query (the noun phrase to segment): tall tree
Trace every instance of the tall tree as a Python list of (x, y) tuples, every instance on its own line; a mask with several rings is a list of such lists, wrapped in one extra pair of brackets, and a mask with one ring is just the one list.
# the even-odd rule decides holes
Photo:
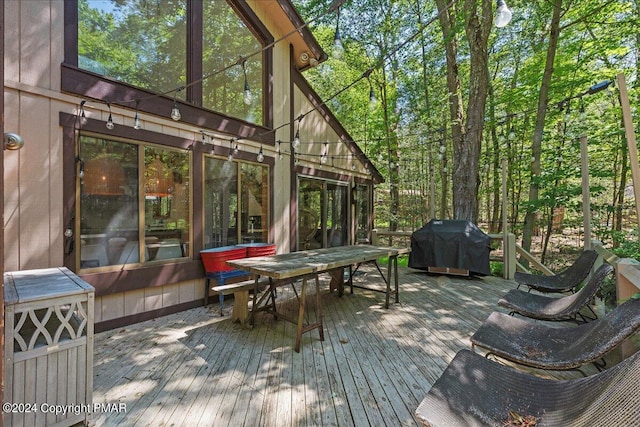
[(449, 90), (449, 103), (454, 154), (454, 169), (452, 174), (454, 218), (477, 222), (479, 202), (478, 197), (479, 174), (478, 169), (483, 134), (486, 102), (488, 91), (488, 40), (492, 25), (492, 1), (484, 0), (480, 2), (473, 0), (464, 0), (465, 32), (470, 54), (469, 86), (466, 119), (465, 118), (460, 80), (458, 58), (458, 38), (456, 32), (456, 13), (459, 2), (447, 5), (444, 0), (435, 0), (440, 13), (439, 18), (445, 42), (447, 69), (447, 86)]

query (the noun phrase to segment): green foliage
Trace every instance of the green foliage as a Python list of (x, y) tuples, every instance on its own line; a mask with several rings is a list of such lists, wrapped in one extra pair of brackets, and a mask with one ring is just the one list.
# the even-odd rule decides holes
[[(520, 233), (525, 212), (536, 212), (536, 225), (544, 230), (558, 207), (564, 208), (564, 227), (581, 228), (583, 217), (580, 136), (587, 138), (590, 195), (596, 236), (636, 256), (639, 251), (629, 246), (638, 240), (627, 231), (634, 228), (634, 218), (624, 214), (620, 224), (615, 213), (628, 210), (628, 196), (618, 205), (617, 196), (630, 179), (625, 139), (620, 129), (621, 113), (616, 87), (593, 95), (585, 93), (594, 83), (614, 79), (618, 73), (625, 73), (633, 106), (640, 101), (638, 68), (635, 59), (639, 56), (640, 12), (637, 2), (617, 1), (607, 2), (582, 0), (563, 3), (558, 45), (545, 116), (539, 174), (532, 174), (532, 147), (541, 81), (549, 44), (549, 31), (553, 2), (529, 2), (515, 0), (508, 2), (513, 12), (513, 21), (503, 29), (493, 28), (488, 47), (491, 90), (487, 105), (484, 136), (478, 170), (479, 177), (480, 221), (492, 225), (501, 223), (501, 159), (506, 159), (507, 213), (511, 230)], [(374, 66), (370, 81), (379, 103), (373, 110), (368, 105), (369, 82), (365, 79), (330, 103), (331, 108), (387, 180), (376, 192), (376, 226), (415, 229), (429, 220), (431, 210), (438, 217), (450, 217), (452, 201), (451, 180), (454, 165), (446, 78), (445, 45), (434, 2), (425, 0), (365, 0), (343, 4), (340, 14), (340, 31), (347, 51), (341, 60), (331, 59), (306, 74), (322, 97), (330, 96)], [(457, 59), (463, 97), (468, 98), (469, 49), (464, 28), (464, 3), (457, 0), (455, 29), (459, 50)], [(330, 54), (336, 21), (333, 13), (315, 23), (312, 32)], [(304, 19), (314, 18), (326, 10), (327, 2), (318, 0), (294, 0)], [(531, 183), (539, 188), (539, 196), (530, 201), (528, 189)], [(395, 47), (411, 39), (400, 51)]]

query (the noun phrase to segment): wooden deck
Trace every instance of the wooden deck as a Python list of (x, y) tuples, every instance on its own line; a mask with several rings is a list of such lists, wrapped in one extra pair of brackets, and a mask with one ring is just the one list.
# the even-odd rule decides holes
[[(94, 363), (94, 402), (112, 404), (126, 403), (126, 412), (93, 413), (93, 424), (99, 426), (417, 426), (414, 410), (458, 350), (471, 347), (468, 338), (497, 306), (497, 299), (516, 284), (496, 277), (470, 278), (431, 275), (400, 267), (400, 303), (384, 310), (384, 294), (358, 289), (339, 298), (324, 286), (323, 299), (325, 342), (320, 341), (317, 330), (303, 335), (301, 353), (294, 353), (295, 325), (259, 313), (255, 328), (248, 330), (219, 315), (215, 304), (96, 335)], [(357, 280), (378, 284), (380, 279), (375, 269), (368, 268)], [(284, 309), (296, 306), (285, 291), (277, 298)]]

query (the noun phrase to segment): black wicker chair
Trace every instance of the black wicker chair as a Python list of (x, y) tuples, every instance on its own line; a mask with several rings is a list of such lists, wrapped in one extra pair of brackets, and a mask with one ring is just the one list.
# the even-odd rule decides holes
[(487, 357), (492, 355), (524, 365), (540, 369), (555, 370), (563, 370), (576, 369), (590, 362), (595, 364), (599, 369), (605, 366), (598, 361), (630, 336), (640, 329), (640, 299), (632, 299), (617, 307), (605, 316), (591, 322), (572, 327), (558, 328), (520, 318), (512, 317), (500, 312), (494, 312), (470, 338), (472, 345), (488, 350)]
[[(640, 425), (640, 351), (613, 367), (589, 377), (569, 380), (554, 380), (541, 378), (498, 363), (467, 350), (461, 350), (434, 384), (415, 412), (417, 417), (426, 426), (483, 426), (526, 425), (571, 427), (584, 426), (596, 426), (603, 427)], [(528, 420), (529, 424), (517, 421)]]
[(585, 250), (574, 262), (570, 267), (557, 274), (549, 276), (519, 272), (515, 272), (514, 279), (518, 284), (517, 290), (523, 285), (528, 286), (529, 290), (534, 289), (543, 292), (568, 292), (573, 290), (586, 279), (598, 257), (596, 250)]
[(609, 264), (602, 264), (579, 291), (571, 295), (560, 297), (553, 297), (535, 294), (516, 289), (511, 290), (498, 301), (499, 305), (511, 310), (510, 314), (517, 313), (527, 317), (543, 320), (559, 321), (568, 320), (573, 320), (578, 321), (578, 315), (584, 322), (594, 319), (579, 312), (590, 302), (597, 292), (602, 283), (607, 276), (613, 272), (613, 267)]

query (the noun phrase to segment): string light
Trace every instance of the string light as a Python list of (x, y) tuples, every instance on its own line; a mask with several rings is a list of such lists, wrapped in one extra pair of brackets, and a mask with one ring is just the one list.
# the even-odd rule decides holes
[(340, 13), (340, 9), (338, 8), (337, 12), (336, 27), (333, 46), (332, 55), (335, 59), (341, 59), (344, 53), (344, 46), (343, 46), (340, 34), (339, 27)]
[[(324, 100), (315, 105), (307, 112), (297, 118), (298, 124), (295, 137), (291, 144), (294, 149), (300, 145), (299, 131), (301, 119), (306, 115), (318, 110), (332, 100), (352, 87), (362, 79), (369, 76), (374, 68), (381, 65), (395, 53), (407, 45), (419, 35), (423, 32), (425, 28), (435, 22), (442, 11), (440, 11), (437, 15), (424, 24), (412, 35), (400, 44), (391, 52), (386, 56), (380, 58), (377, 64), (365, 72), (362, 76)], [(152, 95), (143, 99), (163, 96), (174, 91), (174, 101), (171, 113), (171, 118), (176, 121), (180, 120), (181, 116), (177, 102), (177, 93), (189, 86), (203, 81), (208, 78), (226, 71), (237, 64), (236, 63), (204, 76), (200, 79), (191, 82), (176, 89), (165, 92)], [(272, 42), (258, 51), (241, 58), (245, 61), (249, 58), (259, 54), (272, 47), (277, 43), (288, 38), (291, 35), (298, 32), (303, 28), (307, 27), (314, 19), (296, 28), (279, 39)], [(340, 7), (344, 2), (344, 0), (335, 0), (326, 13), (337, 12), (336, 31), (336, 38), (339, 43), (337, 53), (344, 52), (339, 32), (339, 21)], [(237, 142), (234, 150), (231, 150), (231, 145), (234, 139), (232, 138), (230, 145), (229, 160), (232, 160), (234, 151), (237, 155), (239, 148)], [(285, 126), (290, 126), (291, 122), (285, 123), (258, 136), (262, 136), (275, 131)], [(325, 152), (321, 158), (321, 162), (324, 155), (324, 162), (328, 162), (328, 142), (324, 142), (325, 148)], [(370, 101), (375, 94), (370, 86)], [(299, 163), (299, 159), (293, 152), (295, 164)], [(133, 101), (127, 100), (123, 100), (118, 103), (127, 103)], [(454, 0), (446, 8), (447, 11), (454, 3)], [(243, 70), (246, 77), (246, 69), (243, 62)], [(339, 143), (344, 143), (349, 141), (340, 140)], [(283, 151), (279, 150), (280, 158)], [(136, 104), (141, 100), (136, 99)], [(248, 81), (245, 87), (247, 90)], [(368, 168), (367, 164), (364, 168)]]
[(183, 89), (184, 89), (184, 86), (179, 88), (175, 91), (173, 105), (171, 113), (171, 117), (174, 121), (178, 121), (181, 119), (181, 115), (177, 102), (177, 96), (179, 92)]
[(369, 99), (369, 108), (372, 110), (376, 108), (377, 104), (377, 100), (374, 92), (373, 87), (370, 88)]
[(229, 149), (228, 160), (231, 161), (233, 160), (233, 137), (229, 142)]
[(141, 122), (139, 118), (138, 110), (140, 101), (138, 98), (136, 101), (136, 108), (134, 122), (134, 129), (139, 130), (141, 127)]
[(586, 115), (584, 103), (584, 102), (581, 96), (580, 99), (580, 110), (579, 117), (581, 121), (584, 121), (586, 119)]
[(107, 106), (109, 111), (109, 114), (108, 119), (106, 123), (106, 128), (109, 130), (113, 130), (115, 126), (113, 121), (111, 109), (110, 102), (107, 102)]
[(505, 0), (497, 0), (497, 11), (494, 23), (497, 28), (502, 28), (509, 24), (512, 18), (512, 14), (511, 10), (507, 6)]
[(297, 127), (295, 135), (292, 144), (293, 149), (297, 151), (299, 148), (301, 143), (300, 138), (300, 134), (299, 130), (300, 126), (300, 123), (303, 117), (304, 116), (300, 116), (297, 120)]
[(260, 149), (257, 155), (257, 161), (261, 163), (264, 161), (264, 156), (262, 144), (260, 148)]
[(320, 159), (320, 161), (322, 164), (326, 164), (328, 160), (328, 142), (325, 142), (324, 145), (324, 150), (322, 155)]
[(82, 100), (80, 103), (79, 113), (80, 117), (80, 121), (81, 125), (86, 125), (87, 121), (87, 118), (85, 113), (84, 106), (86, 102), (86, 100)]
[(242, 68), (244, 76), (244, 81), (243, 102), (247, 105), (251, 105), (253, 98), (248, 81), (246, 67), (246, 59), (242, 57), (238, 60)]

